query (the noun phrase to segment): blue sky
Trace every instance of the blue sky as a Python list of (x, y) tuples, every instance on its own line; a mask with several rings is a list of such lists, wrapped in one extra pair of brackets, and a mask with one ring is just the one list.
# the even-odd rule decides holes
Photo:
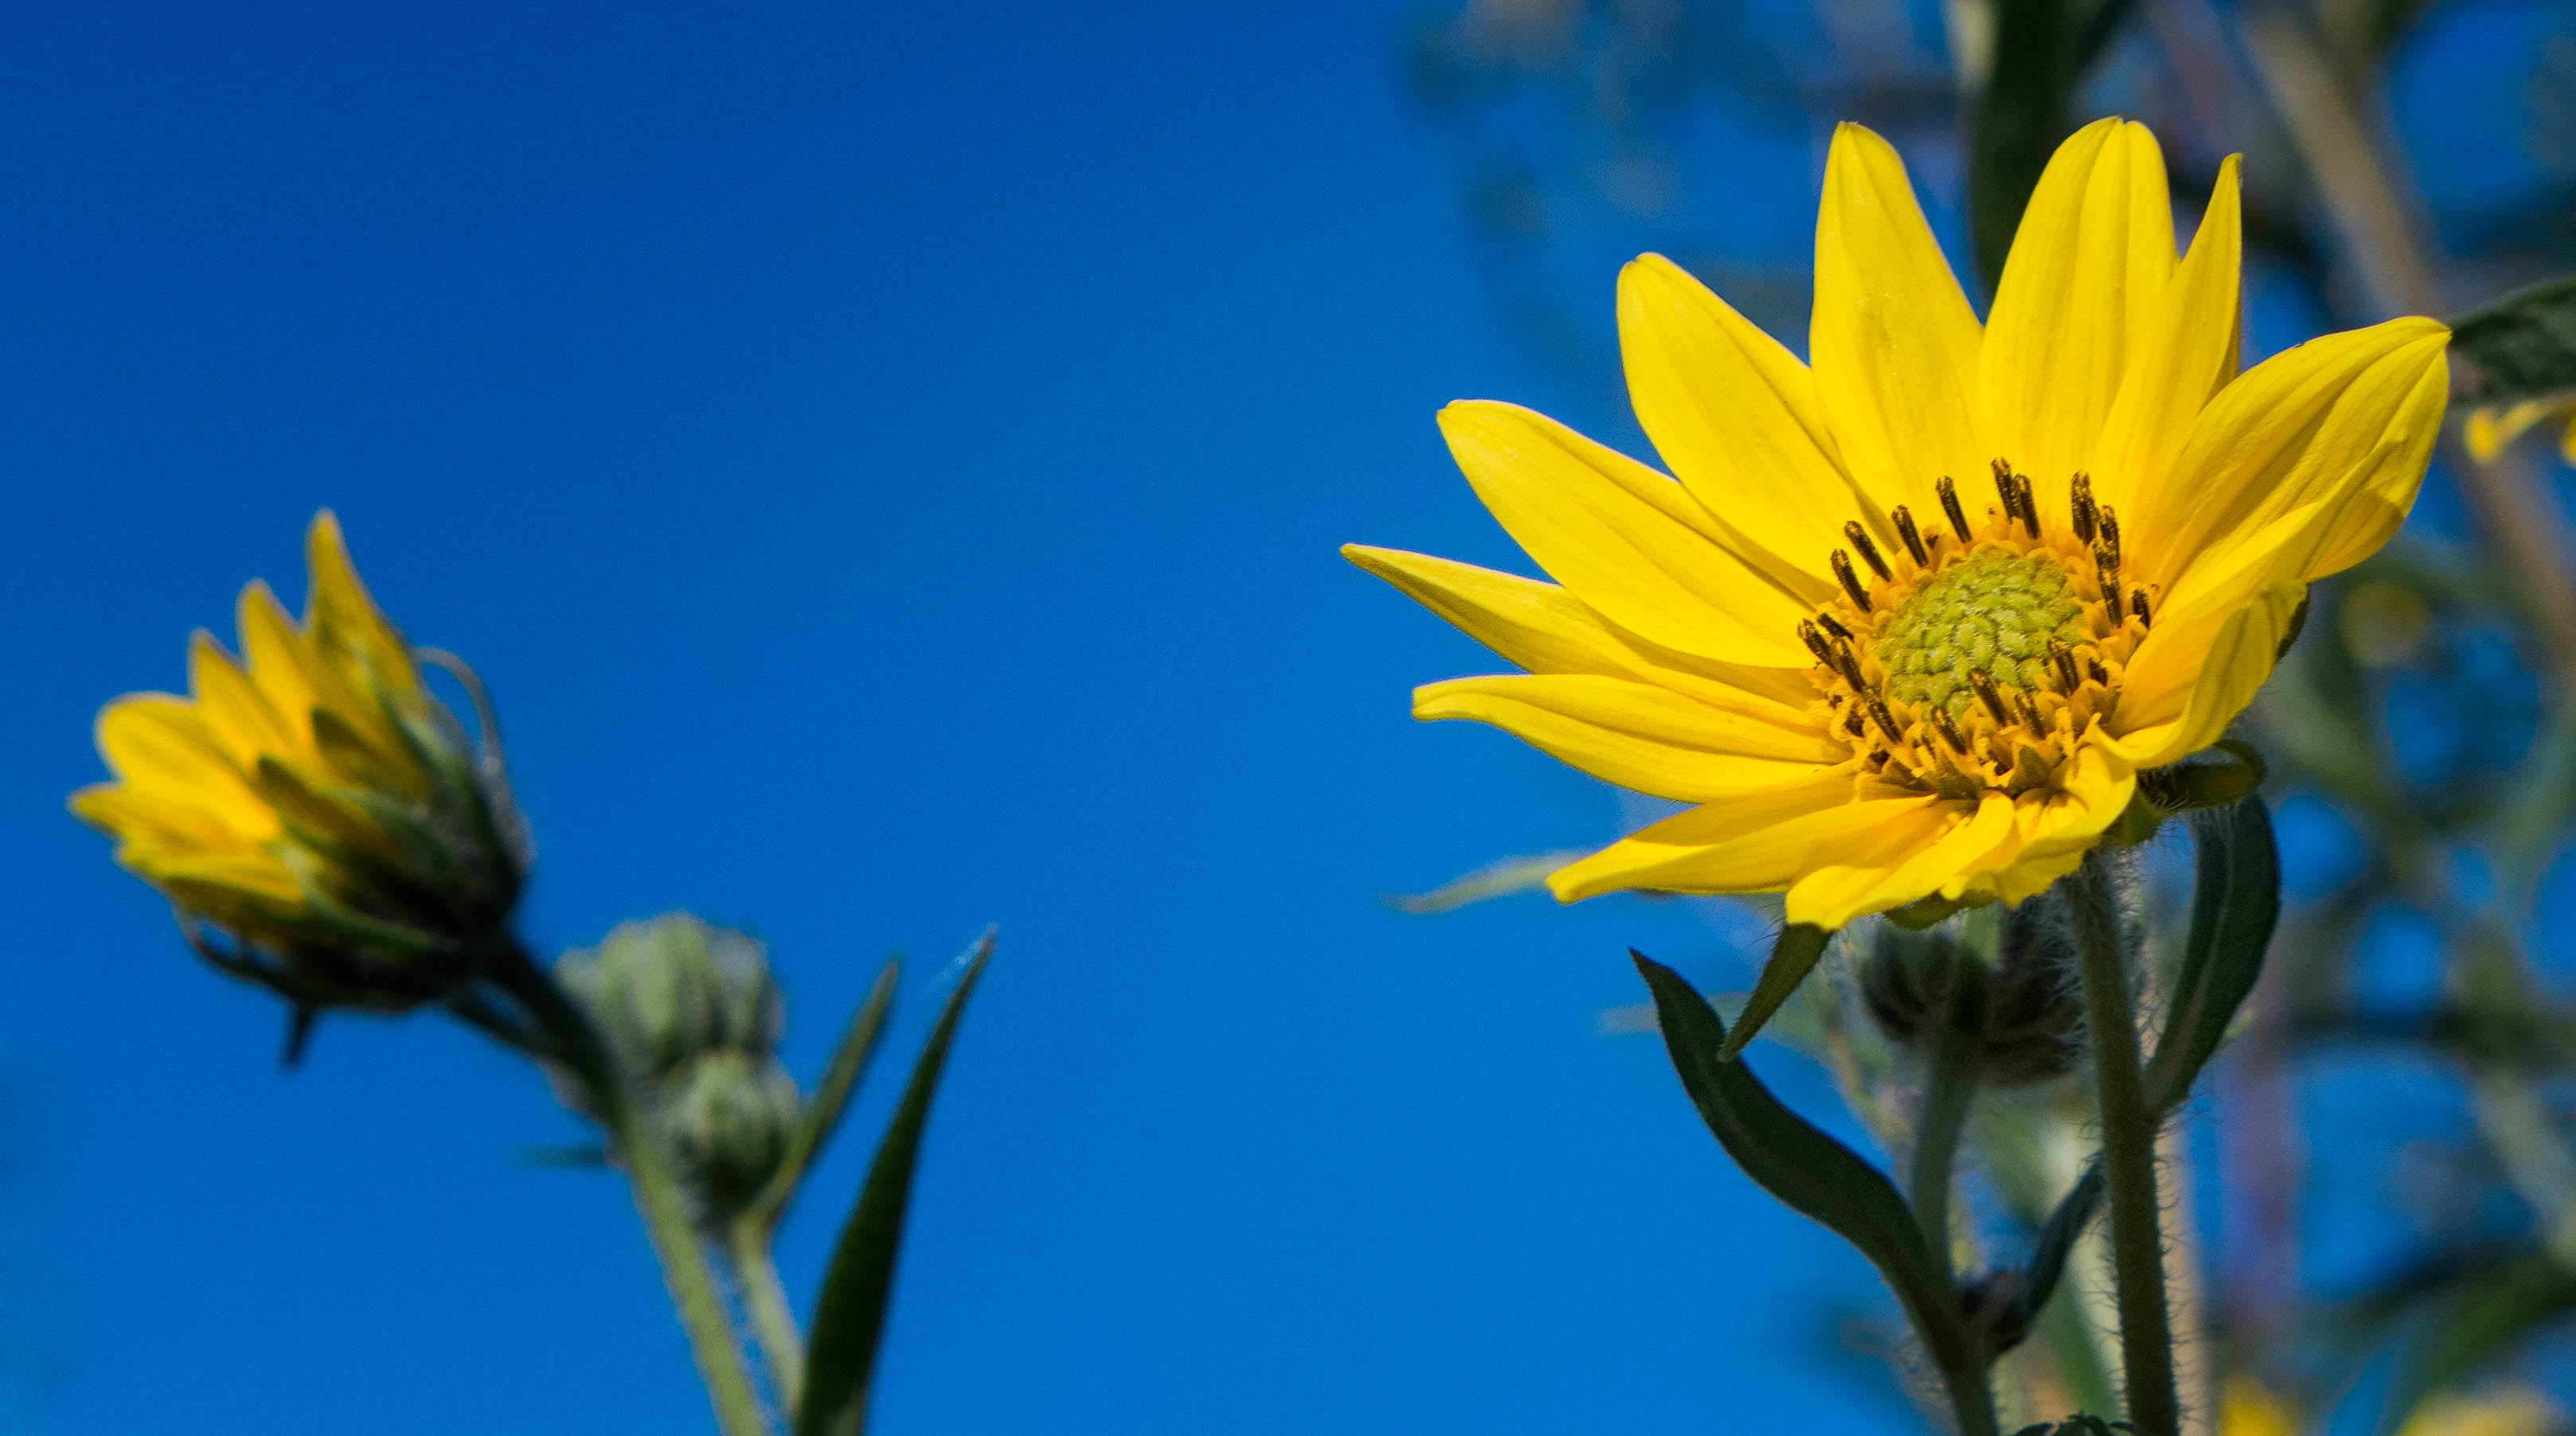
[[(903, 1040), (925, 1020), (937, 967), (989, 921), (1004, 932), (936, 1118), (879, 1388), (880, 1431), (1663, 1431), (1896, 1425), (1878, 1380), (1831, 1362), (1833, 1306), (1877, 1301), (1865, 1267), (1724, 1167), (1648, 1038), (1600, 1036), (1597, 1014), (1638, 997), (1626, 944), (1725, 980), (1725, 934), (1690, 906), (1517, 900), (1426, 923), (1378, 904), (1499, 855), (1598, 842), (1622, 821), (1612, 796), (1490, 732), (1409, 722), (1409, 685), (1486, 666), (1473, 647), (1334, 557), (1352, 538), (1509, 561), (1440, 449), (1430, 415), (1453, 396), (1547, 397), (1477, 281), (1439, 154), (1398, 97), (1391, 5), (552, 7), (407, 3), (168, 10), (97, 0), (16, 7), (0, 74), (0, 457), (13, 498), (0, 549), (15, 595), (12, 701), (0, 707), (0, 866), (12, 879), (12, 993), (0, 1016), (0, 1419), (60, 1432), (705, 1430), (704, 1404), (617, 1182), (517, 1164), (519, 1148), (579, 1137), (527, 1070), (441, 1022), (326, 1025), (304, 1071), (281, 1073), (273, 1005), (204, 971), (61, 799), (97, 774), (89, 717), (116, 692), (179, 684), (184, 640), (257, 574), (300, 596), (299, 530), (333, 505), (377, 594), (415, 639), (464, 652), (497, 692), (542, 851), (524, 927), (549, 949), (676, 905), (762, 932), (792, 993), (791, 1058), (809, 1076), (885, 948), (914, 952)], [(783, 1251), (803, 1305), (864, 1155), (847, 1141), (817, 1178)], [(1775, 1053), (1790, 1093), (1824, 1094)]]

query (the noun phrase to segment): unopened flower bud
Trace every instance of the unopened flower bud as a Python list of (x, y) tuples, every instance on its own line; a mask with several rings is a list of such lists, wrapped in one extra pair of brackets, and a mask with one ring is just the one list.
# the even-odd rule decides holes
[(715, 927), (685, 912), (619, 925), (595, 948), (568, 953), (557, 963), (557, 979), (589, 1012), (623, 1071), (642, 1084), (660, 1083), (703, 1054), (721, 1050), (766, 1060), (774, 1050), (783, 1028), (783, 1005), (760, 943), (742, 932)]
[(2084, 1018), (2076, 975), (2074, 942), (2061, 909), (2046, 901), (2029, 901), (2010, 911), (2003, 924), (2000, 960), (1989, 990), (1988, 1024), (1982, 1049), (1986, 1080), (1998, 1087), (2026, 1086), (2048, 1081), (2072, 1071), (2084, 1056)]
[(799, 1115), (800, 1097), (793, 1079), (775, 1059), (721, 1047), (694, 1058), (672, 1076), (655, 1104), (660, 1128), (677, 1163), (681, 1180), (698, 1205), (700, 1219), (712, 1225), (728, 1220), (759, 1194), (777, 1171)]
[(1898, 1047), (1910, 1046), (1924, 1035), (1944, 1014), (1960, 955), (1955, 938), (1940, 931), (1911, 931), (1889, 924), (1880, 924), (1858, 977), (1860, 994), (1868, 1011), (1883, 1033)]
[(340, 1006), (395, 1012), (454, 993), (501, 947), (527, 870), (527, 844), (485, 716), (479, 745), (423, 682), (418, 658), (369, 597), (348, 559), (335, 518), (325, 510), (307, 534), (311, 589), (303, 621), (292, 620), (265, 585), (253, 582), (240, 597), (238, 659), (201, 631), (191, 650), (190, 695), (136, 694), (111, 702), (98, 717), (98, 746), (117, 780), (75, 794), (73, 812), (117, 839), (117, 860), (172, 899), (202, 953), (227, 971), (270, 987), (307, 1012)]

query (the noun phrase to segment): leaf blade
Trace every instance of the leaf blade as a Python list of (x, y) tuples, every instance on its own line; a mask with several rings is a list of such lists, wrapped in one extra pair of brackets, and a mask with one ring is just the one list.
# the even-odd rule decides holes
[(2459, 382), (2463, 396), (2482, 406), (2507, 404), (2576, 390), (2576, 276), (2567, 276), (2518, 292), (2458, 318), (2453, 325), (2452, 356), (2465, 361)]
[(1794, 992), (1819, 961), (1832, 934), (1828, 929), (1806, 924), (1793, 924), (1782, 930), (1731, 1033), (1726, 1033), (1719, 1053), (1721, 1060), (1733, 1061)]
[(813, 1094), (799, 1113), (786, 1150), (769, 1183), (744, 1213), (741, 1222), (764, 1235), (775, 1230), (809, 1167), (835, 1132), (890, 1014), (901, 964), (900, 956), (888, 956), (830, 1058)]
[(933, 1025), (836, 1246), (818, 1301), (807, 1353), (802, 1395), (793, 1426), (795, 1436), (855, 1436), (863, 1429), (872, 1370), (883, 1327), (922, 1134), (958, 1021), (993, 951), (995, 936), (988, 930), (963, 961), (963, 972)]
[(2149, 1110), (2160, 1117), (2182, 1103), (2202, 1067), (2217, 1050), (2236, 1011), (2256, 983), (2279, 913), (2280, 863), (2267, 808), (2258, 794), (2226, 808), (2197, 810), (2191, 816), (2197, 848), (2193, 916), (2167, 1019), (2144, 1077)]

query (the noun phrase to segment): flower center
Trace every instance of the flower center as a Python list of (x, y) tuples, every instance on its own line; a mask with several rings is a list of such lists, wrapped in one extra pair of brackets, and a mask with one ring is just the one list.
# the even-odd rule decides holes
[(1935, 484), (1948, 526), (1923, 530), (1902, 505), (1890, 511), (1880, 532), (1892, 532), (1902, 545), (1886, 555), (1860, 520), (1844, 526), (1851, 546), (1829, 556), (1843, 595), (1799, 626), (1800, 637), (1817, 659), (1815, 677), (1830, 728), (1871, 776), (1910, 790), (1963, 798), (2051, 786), (2080, 739), (2114, 706), (2123, 665), (2151, 621), (2150, 595), (2124, 583), (2117, 516), (2093, 500), (2087, 476), (2076, 474), (2069, 488), (2070, 524), (2062, 530), (2041, 523), (2031, 482), (1998, 460), (1993, 467), (1998, 499), (1973, 526), (1949, 478)]

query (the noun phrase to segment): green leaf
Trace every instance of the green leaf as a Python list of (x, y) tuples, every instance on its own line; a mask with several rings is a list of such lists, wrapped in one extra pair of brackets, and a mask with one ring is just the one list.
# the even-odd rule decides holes
[(1632, 957), (1651, 991), (1669, 1055), (1687, 1093), (1724, 1150), (1754, 1181), (1784, 1203), (1844, 1237), (1877, 1267), (1945, 1372), (1974, 1366), (1959, 1300), (1938, 1260), (1926, 1249), (1912, 1215), (1888, 1178), (1852, 1151), (1777, 1101), (1743, 1064), (1726, 1056), (1727, 1034), (1718, 1016), (1682, 976), (1632, 950)]
[(2517, 293), (2455, 320), (2450, 351), (2462, 396), (2479, 405), (2500, 405), (2576, 390), (2576, 276), (2567, 276)]
[(934, 1094), (957, 1024), (994, 947), (994, 934), (987, 932), (962, 961), (963, 971), (929, 1033), (835, 1250), (818, 1300), (806, 1361), (802, 1396), (793, 1426), (794, 1436), (855, 1436), (864, 1429), (870, 1380), (892, 1286), (916, 1158)]
[(2386, 1405), (2386, 1428), (2396, 1428), (2427, 1396), (2465, 1384), (2576, 1308), (2576, 1277), (2541, 1250), (2530, 1255), (2476, 1275), (2448, 1291), (2423, 1328), (2421, 1339), (2401, 1364)]
[(889, 1015), (900, 967), (900, 957), (890, 956), (883, 964), (871, 988), (836, 1047), (812, 1095), (800, 1113), (776, 1173), (739, 1219), (750, 1230), (764, 1234), (776, 1229), (805, 1174), (837, 1128)]
[(2278, 857), (2267, 809), (2258, 795), (2226, 808), (2204, 809), (2192, 815), (2197, 855), (2192, 921), (2165, 1026), (2145, 1074), (2146, 1099), (2153, 1114), (2167, 1113), (2183, 1101), (2202, 1067), (2217, 1050), (2236, 1011), (2257, 980), (2280, 910)]
[(2000, 1354), (2019, 1344), (2047, 1305), (2062, 1277), (2072, 1249), (2099, 1210), (2104, 1194), (2104, 1177), (2098, 1161), (2091, 1163), (2041, 1227), (2028, 1260), (2014, 1285), (2011, 1308), (1998, 1319), (1989, 1349)]
[(1832, 934), (1828, 929), (1806, 924), (1794, 924), (1783, 928), (1732, 1033), (1725, 1036), (1719, 1058), (1731, 1062), (1781, 1007), (1818, 962)]

